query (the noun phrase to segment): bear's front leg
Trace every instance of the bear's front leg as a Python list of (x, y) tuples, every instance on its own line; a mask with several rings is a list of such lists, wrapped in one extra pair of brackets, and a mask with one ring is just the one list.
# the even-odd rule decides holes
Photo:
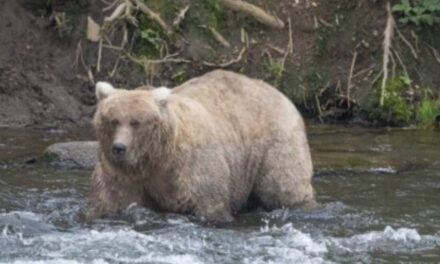
[(224, 202), (217, 202), (219, 201), (213, 202), (206, 202), (206, 200), (200, 203), (200, 204), (196, 206), (195, 213), (196, 216), (205, 221), (212, 222), (220, 222), (218, 223), (227, 222), (232, 222), (234, 219), (229, 208), (229, 206), (226, 206)]
[[(131, 183), (125, 179), (126, 180), (119, 179), (117, 175), (113, 175), (108, 172), (98, 163), (92, 175), (88, 204), (88, 208), (86, 214), (86, 220), (92, 220), (121, 210), (125, 210), (130, 204), (135, 203), (141, 205), (145, 205), (144, 197), (145, 197), (142, 185), (138, 183), (137, 184)], [(124, 175), (120, 175), (119, 177), (124, 177)]]

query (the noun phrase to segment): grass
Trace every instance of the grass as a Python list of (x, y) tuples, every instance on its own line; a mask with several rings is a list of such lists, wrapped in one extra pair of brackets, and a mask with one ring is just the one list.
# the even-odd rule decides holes
[(418, 123), (421, 128), (429, 129), (434, 127), (437, 120), (440, 116), (440, 105), (437, 100), (429, 99), (423, 99), (420, 103), (416, 110), (416, 115)]

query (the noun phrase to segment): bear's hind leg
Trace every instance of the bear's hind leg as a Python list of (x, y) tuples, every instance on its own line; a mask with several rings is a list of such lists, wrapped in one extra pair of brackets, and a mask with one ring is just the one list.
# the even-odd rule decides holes
[(261, 202), (263, 207), (267, 210), (271, 210), (284, 207), (289, 208), (314, 206), (315, 202), (314, 197), (314, 192), (311, 181), (313, 171), (312, 164), (308, 147), (303, 145), (299, 146), (288, 141), (278, 141), (269, 147), (263, 160), (261, 169), (256, 181), (254, 189), (254, 193)]

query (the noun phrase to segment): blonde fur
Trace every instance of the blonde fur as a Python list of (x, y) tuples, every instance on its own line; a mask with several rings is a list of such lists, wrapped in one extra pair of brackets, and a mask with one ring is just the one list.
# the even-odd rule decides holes
[[(89, 201), (88, 218), (94, 218), (123, 209), (134, 202), (147, 207), (163, 211), (194, 214), (209, 220), (224, 221), (231, 220), (233, 215), (251, 206), (258, 205), (270, 210), (283, 207), (295, 207), (314, 203), (314, 192), (311, 183), (313, 169), (304, 124), (300, 114), (292, 103), (277, 90), (264, 82), (226, 71), (217, 70), (193, 79), (173, 89), (161, 88), (154, 90), (137, 90), (129, 91), (116, 89), (104, 100), (99, 98), (94, 124), (100, 145), (99, 162), (93, 174)], [(123, 162), (115, 160), (112, 155), (111, 147), (116, 137), (128, 138), (126, 158)], [(166, 103), (158, 103), (157, 99), (166, 99)], [(131, 125), (138, 122), (137, 126)]]

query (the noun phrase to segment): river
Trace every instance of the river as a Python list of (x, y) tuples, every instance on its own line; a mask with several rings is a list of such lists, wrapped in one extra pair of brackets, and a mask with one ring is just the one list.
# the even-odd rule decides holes
[(18, 129), (0, 128), (0, 263), (416, 263), (440, 263), (440, 138), (438, 132), (433, 131), (369, 129), (350, 127), (313, 125), (308, 130), (316, 170), (314, 180), (319, 207), (310, 211), (281, 209), (271, 212), (258, 211), (237, 216), (234, 222), (217, 226), (201, 223), (187, 216), (174, 214), (161, 214), (133, 205), (120, 215), (87, 223), (83, 221), (90, 171), (57, 169), (40, 163), (34, 159), (51, 143), (60, 141), (90, 139), (92, 134), (86, 129), (70, 131), (58, 130)]

